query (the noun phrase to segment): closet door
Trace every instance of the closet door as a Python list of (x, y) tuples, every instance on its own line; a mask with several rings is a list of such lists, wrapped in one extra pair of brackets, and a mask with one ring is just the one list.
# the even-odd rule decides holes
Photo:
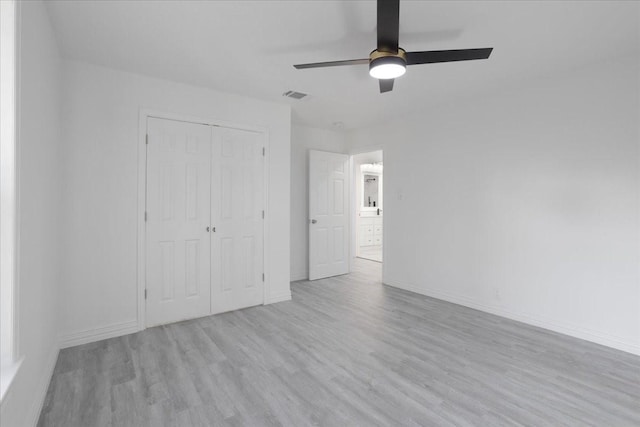
[(212, 185), (211, 216), (215, 231), (212, 235), (212, 290), (211, 301), (213, 314), (261, 304), (264, 300), (263, 291), (263, 187), (263, 165), (264, 161), (262, 135), (257, 133), (227, 128), (218, 127), (213, 129)]
[(160, 119), (148, 118), (147, 170), (147, 209), (146, 236), (147, 240), (146, 281), (147, 296), (146, 305), (146, 325), (151, 326), (169, 323), (210, 314), (210, 232), (206, 229), (210, 226), (211, 172), (211, 148), (212, 130), (210, 126)]

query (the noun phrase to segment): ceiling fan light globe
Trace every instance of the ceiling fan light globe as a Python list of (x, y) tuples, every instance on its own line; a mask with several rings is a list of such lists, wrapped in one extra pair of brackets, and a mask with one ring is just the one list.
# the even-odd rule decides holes
[(376, 79), (394, 79), (405, 74), (406, 70), (406, 63), (402, 58), (390, 56), (388, 57), (376, 58), (370, 62), (370, 67), (369, 74)]
[(369, 73), (373, 77), (377, 79), (394, 79), (401, 76), (406, 73), (406, 69), (404, 66), (397, 64), (382, 64), (375, 67), (371, 68)]

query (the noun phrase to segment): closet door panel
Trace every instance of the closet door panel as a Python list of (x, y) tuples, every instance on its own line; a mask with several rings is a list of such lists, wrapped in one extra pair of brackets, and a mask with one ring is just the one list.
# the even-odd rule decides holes
[(212, 288), (211, 301), (212, 313), (218, 313), (261, 304), (264, 300), (263, 291), (263, 198), (264, 194), (263, 173), (264, 161), (262, 135), (257, 133), (221, 127), (214, 128), (211, 183), (212, 191), (211, 207), (212, 223), (216, 231), (212, 235), (212, 252), (211, 256)]
[(153, 326), (208, 315), (210, 311), (210, 235), (207, 229), (210, 223), (210, 210), (211, 130), (210, 126), (153, 118), (149, 118), (147, 123), (148, 135), (147, 153), (146, 232), (146, 326)]

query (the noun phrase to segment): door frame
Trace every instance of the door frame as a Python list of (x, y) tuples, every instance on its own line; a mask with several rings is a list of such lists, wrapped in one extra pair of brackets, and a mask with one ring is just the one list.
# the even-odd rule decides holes
[[(355, 170), (354, 161), (354, 156), (375, 151), (382, 151), (384, 156), (384, 146), (379, 144), (356, 147), (348, 152), (349, 158), (349, 170), (350, 190), (352, 195), (350, 198), (350, 207), (351, 221), (350, 226), (351, 230), (350, 235), (350, 254), (349, 263), (350, 261), (349, 271), (353, 271), (353, 264), (357, 255), (358, 239), (357, 241), (358, 212), (360, 200), (356, 200), (357, 188), (360, 179), (359, 172)], [(383, 282), (385, 275), (385, 256), (386, 227), (383, 226), (383, 251), (382, 274)], [(385, 187), (383, 185), (382, 192), (382, 199), (384, 200)]]
[(137, 331), (146, 330), (146, 302), (145, 298), (146, 278), (146, 223), (145, 219), (146, 203), (147, 148), (146, 139), (148, 118), (154, 118), (186, 122), (190, 123), (229, 128), (257, 133), (261, 135), (263, 145), (265, 149), (263, 173), (263, 204), (265, 214), (263, 224), (263, 268), (265, 277), (263, 284), (263, 306), (266, 302), (266, 297), (270, 288), (270, 281), (269, 266), (266, 262), (266, 249), (269, 245), (269, 235), (268, 231), (269, 215), (268, 203), (270, 150), (269, 149), (269, 133), (268, 128), (215, 119), (191, 116), (183, 114), (142, 108), (139, 113), (137, 163), (137, 251), (136, 268), (137, 284), (136, 301), (137, 309)]

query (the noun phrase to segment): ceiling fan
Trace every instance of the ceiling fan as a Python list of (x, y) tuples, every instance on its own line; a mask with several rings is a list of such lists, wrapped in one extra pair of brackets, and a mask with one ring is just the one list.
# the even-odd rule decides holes
[(401, 76), (405, 73), (407, 65), (413, 65), (433, 63), (486, 59), (490, 56), (493, 48), (425, 51), (407, 52), (398, 46), (399, 32), (399, 0), (377, 0), (377, 48), (370, 53), (369, 58), (302, 64), (293, 65), (297, 69), (305, 69), (337, 66), (369, 64), (369, 74), (379, 80), (380, 93), (388, 92), (393, 89), (394, 79)]

